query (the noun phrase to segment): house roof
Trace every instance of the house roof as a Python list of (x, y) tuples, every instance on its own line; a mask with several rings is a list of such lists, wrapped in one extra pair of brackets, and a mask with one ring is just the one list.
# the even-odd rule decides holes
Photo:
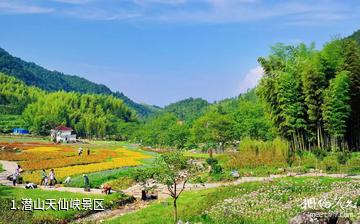
[(14, 128), (13, 131), (17, 130), (18, 131), (29, 131), (27, 129), (21, 128)]
[(73, 129), (65, 126), (59, 126), (57, 127), (56, 127), (52, 130), (61, 131), (73, 131)]

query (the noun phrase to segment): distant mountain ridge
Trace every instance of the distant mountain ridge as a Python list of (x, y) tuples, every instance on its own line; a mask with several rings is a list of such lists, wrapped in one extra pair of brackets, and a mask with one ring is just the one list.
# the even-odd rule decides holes
[(141, 116), (147, 116), (158, 110), (158, 108), (153, 106), (140, 104), (133, 101), (122, 93), (120, 92), (113, 92), (106, 86), (102, 84), (97, 84), (86, 79), (75, 75), (69, 75), (56, 71), (50, 71), (32, 62), (26, 62), (19, 58), (13, 56), (0, 47), (0, 71), (8, 75), (13, 76), (23, 81), (28, 85), (31, 85), (50, 92), (61, 90), (69, 92), (72, 91), (82, 93), (93, 93), (98, 94), (113, 95), (123, 100), (129, 107), (137, 112)]

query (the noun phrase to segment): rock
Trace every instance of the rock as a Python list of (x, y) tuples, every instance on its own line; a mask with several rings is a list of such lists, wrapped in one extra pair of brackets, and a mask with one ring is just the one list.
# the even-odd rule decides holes
[(345, 218), (339, 217), (339, 213), (327, 213), (319, 211), (307, 211), (300, 214), (293, 218), (289, 221), (289, 224), (340, 224), (352, 224), (351, 220), (347, 218)]
[(235, 171), (231, 171), (231, 176), (235, 178), (239, 178), (240, 177), (240, 173), (239, 175), (238, 171), (234, 170)]

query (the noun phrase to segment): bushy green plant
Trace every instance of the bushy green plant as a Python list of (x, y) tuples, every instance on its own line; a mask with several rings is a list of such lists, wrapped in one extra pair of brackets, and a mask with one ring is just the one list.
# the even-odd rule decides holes
[(328, 172), (335, 172), (339, 170), (339, 166), (338, 162), (337, 157), (336, 155), (332, 155), (325, 157), (322, 162), (322, 165), (324, 169)]
[(222, 173), (222, 169), (221, 165), (218, 164), (218, 160), (212, 157), (206, 159), (207, 165), (208, 163), (211, 167), (210, 173), (213, 174), (218, 174)]
[(353, 158), (349, 159), (347, 163), (348, 167), (350, 173), (355, 174), (359, 174), (360, 172), (360, 156), (355, 156), (357, 157), (351, 157)]
[(323, 149), (319, 148), (314, 148), (312, 151), (312, 152), (318, 160), (322, 160), (327, 156), (327, 152)]
[(344, 152), (339, 152), (337, 155), (338, 163), (344, 165), (345, 165), (350, 158), (351, 158), (351, 154), (347, 151), (342, 151)]
[(218, 163), (218, 160), (212, 157), (206, 159), (206, 163), (210, 165), (211, 166)]
[(317, 159), (314, 154), (310, 153), (304, 153), (300, 161), (300, 164), (306, 168), (307, 169), (314, 169), (318, 167), (316, 167), (317, 161)]

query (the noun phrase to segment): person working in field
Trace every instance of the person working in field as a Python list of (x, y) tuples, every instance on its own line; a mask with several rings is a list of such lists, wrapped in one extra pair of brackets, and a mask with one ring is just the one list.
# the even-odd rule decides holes
[(19, 182), (18, 180), (20, 179), (20, 175), (21, 169), (20, 165), (18, 165), (17, 168), (16, 168), (12, 178), (13, 184), (13, 186), (16, 186), (17, 182)]
[(88, 148), (87, 150), (87, 154), (89, 157), (90, 153), (90, 148)]
[(13, 186), (16, 186), (16, 182), (19, 175), (19, 172), (18, 174), (17, 170), (16, 168), (12, 178)]
[(106, 183), (107, 184), (101, 185), (102, 191), (102, 193), (109, 194), (111, 194), (111, 186), (110, 185)]
[(79, 147), (78, 152), (78, 156), (82, 156), (81, 155), (83, 151), (82, 147)]
[(88, 176), (87, 177), (84, 173), (83, 175), (84, 179), (84, 191), (90, 192), (90, 184)]
[(50, 186), (55, 186), (55, 185), (57, 181), (55, 175), (54, 169), (51, 169), (50, 174), (49, 172)]
[(45, 169), (43, 169), (41, 173), (41, 180), (40, 185), (44, 185), (45, 184), (45, 180), (47, 177), (47, 175)]

